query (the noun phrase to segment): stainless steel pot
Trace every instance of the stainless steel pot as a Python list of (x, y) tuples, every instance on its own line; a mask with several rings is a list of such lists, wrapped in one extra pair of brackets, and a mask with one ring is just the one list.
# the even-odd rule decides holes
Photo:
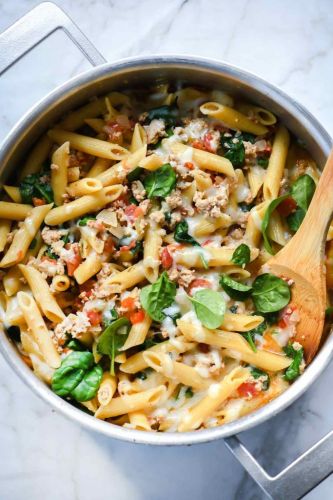
[[(142, 58), (130, 58), (109, 65), (79, 29), (63, 11), (54, 4), (47, 2), (38, 6), (0, 35), (0, 75), (23, 55), (57, 29), (63, 29), (89, 60), (96, 67), (72, 79), (49, 94), (32, 108), (13, 128), (2, 145), (0, 155), (0, 181), (4, 182), (17, 167), (31, 145), (39, 136), (65, 113), (84, 103), (92, 96), (105, 94), (113, 89), (138, 86), (158, 81), (184, 82), (188, 84), (224, 89), (238, 95), (243, 95), (276, 113), (294, 134), (303, 140), (319, 165), (323, 165), (332, 145), (332, 139), (320, 124), (305, 108), (274, 86), (252, 74), (224, 63), (194, 57), (172, 56), (153, 56)], [(260, 423), (275, 415), (293, 402), (312, 384), (327, 365), (333, 350), (333, 334), (329, 335), (315, 359), (302, 376), (281, 396), (256, 412), (224, 426), (200, 431), (185, 433), (152, 433), (130, 430), (95, 419), (76, 409), (56, 395), (30, 371), (18, 355), (13, 343), (1, 331), (0, 346), (2, 354), (22, 380), (42, 398), (66, 416), (76, 421), (81, 425), (110, 437), (137, 443), (157, 445), (188, 445), (224, 438), (226, 444), (268, 496), (275, 498), (299, 498), (314, 487), (333, 471), (333, 431), (274, 478), (268, 475), (235, 435)]]

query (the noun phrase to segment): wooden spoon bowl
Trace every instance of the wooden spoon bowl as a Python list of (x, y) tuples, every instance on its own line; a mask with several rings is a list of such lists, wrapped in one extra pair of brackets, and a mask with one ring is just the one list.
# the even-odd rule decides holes
[(326, 236), (333, 213), (333, 150), (329, 156), (307, 213), (300, 227), (294, 236), (282, 250), (265, 264), (265, 273), (267, 268), (271, 273), (288, 280), (292, 280), (292, 295), (290, 306), (299, 312), (299, 321), (296, 326), (296, 339), (304, 348), (306, 363), (310, 362), (318, 350), (324, 326), (326, 302), (326, 279), (324, 259)]

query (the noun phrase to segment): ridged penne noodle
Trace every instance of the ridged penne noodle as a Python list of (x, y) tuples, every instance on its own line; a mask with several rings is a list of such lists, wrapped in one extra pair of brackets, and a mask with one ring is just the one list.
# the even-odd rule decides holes
[(36, 303), (30, 295), (24, 292), (19, 292), (17, 296), (18, 303), (23, 315), (32, 334), (40, 349), (47, 364), (52, 368), (56, 368), (60, 366), (60, 357), (54, 345), (50, 334), (40, 313)]
[(106, 372), (103, 375), (102, 381), (97, 393), (97, 399), (100, 405), (102, 406), (106, 406), (111, 400), (116, 391), (117, 387), (117, 382), (116, 377), (115, 377), (110, 374)]
[(265, 170), (259, 166), (255, 165), (256, 166), (251, 166), (248, 170), (247, 178), (249, 186), (251, 191), (251, 195), (255, 198), (258, 194), (260, 190), (263, 185), (266, 174)]
[(7, 238), (10, 232), (11, 228), (11, 221), (7, 219), (0, 219), (0, 251), (1, 253), (4, 249), (7, 243)]
[(101, 270), (103, 262), (100, 255), (98, 255), (95, 251), (91, 251), (85, 260), (78, 266), (74, 272), (74, 276), (78, 284), (82, 284)]
[(20, 264), (19, 268), (27, 282), (30, 288), (37, 303), (44, 314), (50, 321), (57, 323), (63, 320), (65, 316), (62, 310), (57, 303), (56, 299), (54, 298), (46, 281), (43, 277), (41, 273), (36, 269), (31, 266)]
[(24, 164), (22, 169), (20, 169), (19, 180), (23, 179), (25, 177), (30, 174), (35, 173), (40, 170), (41, 167), (47, 158), (51, 150), (52, 146), (52, 142), (50, 138), (45, 134), (40, 138), (30, 152)]
[(52, 204), (48, 204), (33, 208), (20, 227), (15, 234), (13, 240), (6, 253), (0, 262), (0, 267), (9, 267), (22, 261), (32, 241), (40, 227), (47, 213), (51, 210)]
[(138, 123), (137, 123), (134, 128), (133, 134), (130, 147), (130, 152), (133, 153), (147, 144), (147, 138), (146, 133), (143, 127)]
[(196, 226), (193, 231), (195, 237), (206, 236), (213, 233), (219, 229), (224, 228), (230, 227), (232, 223), (231, 217), (227, 214), (221, 214), (221, 216), (217, 218), (202, 217), (198, 224)]
[(268, 370), (273, 372), (282, 370), (287, 368), (291, 364), (292, 360), (286, 356), (262, 350), (257, 350), (257, 352), (241, 352), (234, 350), (230, 349), (226, 349), (223, 351), (225, 356), (228, 356), (239, 360), (240, 359), (245, 362), (260, 368), (264, 370)]
[(18, 267), (16, 266), (12, 266), (4, 276), (3, 279), (3, 285), (6, 295), (9, 297), (16, 295), (18, 291), (22, 288), (22, 275)]
[(200, 106), (201, 113), (215, 119), (221, 120), (223, 123), (232, 129), (252, 133), (256, 135), (263, 135), (267, 133), (268, 129), (261, 124), (256, 123), (241, 113), (230, 107), (214, 102), (207, 102)]
[(20, 190), (18, 187), (7, 185), (3, 185), (3, 188), (4, 190), (11, 199), (13, 201), (16, 203), (21, 203), (22, 201)]
[(112, 160), (120, 160), (126, 157), (129, 153), (126, 149), (116, 144), (109, 143), (109, 142), (94, 138), (59, 129), (53, 129), (48, 132), (48, 135), (51, 139), (59, 144), (62, 144), (68, 140), (72, 148), (95, 156)]
[(97, 118), (89, 118), (84, 120), (86, 124), (90, 126), (95, 132), (99, 134), (99, 133), (103, 132), (104, 126), (105, 126), (105, 122), (103, 119)]
[(225, 312), (224, 319), (222, 325), (223, 328), (229, 331), (245, 332), (253, 329), (259, 326), (263, 321), (265, 317), (258, 315), (236, 314)]
[(129, 419), (130, 425), (129, 427), (137, 430), (146, 431), (151, 431), (151, 425), (150, 425), (147, 417), (144, 412), (140, 411), (135, 411), (137, 412), (131, 412), (127, 415), (129, 415)]
[(144, 272), (147, 279), (152, 283), (156, 281), (158, 277), (158, 273), (159, 269), (160, 261), (159, 255), (162, 244), (162, 238), (159, 233), (159, 228), (151, 223), (147, 229), (145, 235), (143, 247), (144, 247), (143, 266)]
[(111, 293), (118, 293), (131, 288), (145, 279), (145, 274), (143, 265), (142, 261), (118, 273), (116, 273), (107, 279), (103, 287), (107, 287)]
[(146, 154), (147, 146), (144, 146), (131, 154), (124, 160), (112, 166), (103, 172), (96, 177), (102, 182), (103, 186), (108, 186), (119, 183), (124, 181), (126, 175), (139, 165), (139, 162), (145, 158)]
[(21, 204), (3, 201), (0, 201), (0, 218), (5, 219), (18, 221), (23, 220), (28, 216), (31, 211), (33, 207), (27, 204)]
[(87, 177), (92, 178), (96, 177), (110, 167), (110, 162), (111, 161), (104, 158), (97, 158), (90, 170), (88, 172), (86, 176)]
[(70, 146), (68, 141), (55, 150), (52, 156), (51, 175), (51, 185), (53, 190), (55, 203), (58, 207), (64, 203), (64, 197), (66, 190), (68, 175), (69, 160)]
[(136, 373), (148, 367), (148, 365), (143, 356), (144, 352), (164, 353), (167, 352), (177, 352), (181, 353), (190, 349), (195, 345), (192, 343), (187, 341), (183, 338), (177, 338), (177, 341), (172, 343), (168, 341), (157, 344), (153, 346), (145, 351), (140, 352), (128, 358), (125, 363), (121, 365), (120, 370), (126, 373)]
[(273, 143), (272, 150), (264, 182), (263, 188), (264, 200), (271, 200), (278, 197), (280, 188), (280, 183), (282, 179), (286, 161), (290, 139), (288, 130), (282, 125), (280, 125), (277, 130)]
[(206, 396), (185, 415), (178, 427), (178, 431), (183, 432), (197, 429), (225, 400), (243, 383), (249, 378), (249, 371), (246, 369), (241, 367), (237, 367), (233, 370), (219, 382), (211, 385)]
[(89, 195), (101, 190), (103, 187), (101, 181), (97, 179), (93, 178), (86, 177), (70, 184), (67, 188), (67, 192), (70, 196), (75, 198), (80, 197), (85, 195)]
[[(202, 261), (205, 260), (209, 268), (210, 267), (223, 266), (232, 264), (232, 256), (235, 249), (224, 247), (220, 248), (206, 247), (204, 250), (198, 247), (194, 247), (190, 248), (185, 248), (177, 249), (174, 253), (174, 258), (177, 263), (187, 267), (204, 268), (206, 264)], [(251, 261), (255, 259), (260, 251), (252, 247), (251, 252)]]
[(87, 119), (97, 117), (107, 112), (107, 110), (104, 97), (95, 99), (85, 105), (70, 113), (58, 124), (58, 127), (69, 131), (73, 131), (78, 129), (84, 125)]
[(44, 222), (49, 225), (54, 225), (61, 224), (71, 219), (76, 218), (91, 212), (99, 210), (109, 203), (115, 200), (121, 195), (123, 188), (121, 185), (113, 185), (96, 192), (90, 195), (86, 195), (76, 199), (62, 206), (53, 208), (47, 215)]
[(267, 209), (269, 205), (269, 201), (265, 201), (254, 207), (251, 210), (248, 218), (245, 235), (245, 240), (251, 245), (255, 247), (259, 246), (262, 234), (262, 230), (261, 228), (263, 219)]
[[(156, 170), (161, 166), (163, 165), (163, 162), (159, 156), (154, 153), (150, 155), (145, 157), (138, 162), (138, 166), (145, 169), (146, 170), (152, 171)], [(146, 146), (142, 146), (139, 150), (136, 150), (141, 152)]]
[(141, 345), (145, 340), (150, 328), (152, 321), (149, 315), (146, 312), (144, 319), (138, 323), (132, 324), (128, 337), (122, 349), (122, 350), (126, 350), (135, 346)]
[(224, 174), (233, 178), (235, 175), (234, 169), (231, 162), (228, 159), (209, 152), (190, 147), (180, 143), (175, 142), (170, 146), (173, 153), (183, 155), (185, 154), (190, 156), (197, 165), (202, 169)]
[(245, 104), (239, 106), (240, 111), (261, 124), (267, 126), (274, 125), (277, 120), (275, 115), (266, 109), (261, 107)]
[(64, 275), (57, 275), (53, 277), (50, 289), (52, 290), (56, 293), (58, 293), (66, 291), (70, 286), (70, 280), (68, 276)]
[(152, 409), (156, 405), (165, 394), (165, 388), (164, 385), (134, 394), (113, 398), (106, 406), (100, 406), (95, 414), (95, 417), (102, 419), (113, 417), (136, 411)]
[(179, 383), (192, 387), (199, 390), (205, 389), (208, 385), (208, 381), (200, 376), (194, 368), (179, 362), (173, 361), (168, 354), (152, 352), (147, 351), (143, 353), (144, 360), (145, 360), (149, 367), (169, 378), (174, 380)]

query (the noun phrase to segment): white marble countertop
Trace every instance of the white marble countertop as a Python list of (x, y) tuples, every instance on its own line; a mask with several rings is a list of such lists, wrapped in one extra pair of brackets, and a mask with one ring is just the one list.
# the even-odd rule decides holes
[[(155, 53), (181, 53), (217, 58), (252, 71), (278, 85), (309, 108), (333, 135), (332, 91), (333, 83), (333, 13), (331, 0), (282, 0), (269, 2), (264, 0), (169, 0), (165, 2), (157, 0), (58, 0), (59, 4), (68, 12), (109, 61), (128, 56)], [(255, 500), (263, 498), (259, 489), (229, 453), (222, 442), (179, 448), (155, 448), (118, 442), (79, 428), (38, 399), (14, 374), (0, 357), (0, 500), (59, 500), (101, 500), (109, 497), (115, 500), (165, 500), (169, 499), (216, 500)], [(329, 395), (333, 373), (332, 363), (313, 387), (289, 409), (268, 422), (241, 436), (269, 472), (276, 473), (333, 427), (333, 405)], [(56, 33), (0, 79), (0, 137), (4, 137), (13, 123), (38, 99), (71, 76), (90, 66), (62, 33)], [(0, 30), (5, 28), (38, 2), (28, 0), (0, 1)], [(333, 475), (305, 498), (325, 500), (332, 498)]]

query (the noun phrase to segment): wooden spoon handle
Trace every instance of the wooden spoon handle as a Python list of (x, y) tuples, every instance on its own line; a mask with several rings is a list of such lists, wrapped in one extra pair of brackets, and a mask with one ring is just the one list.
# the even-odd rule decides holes
[(299, 229), (287, 246), (289, 246), (290, 253), (290, 246), (307, 253), (309, 257), (313, 257), (323, 252), (324, 246), (326, 239), (327, 233), (333, 214), (333, 149), (328, 158), (318, 184), (310, 205), (305, 217)]

